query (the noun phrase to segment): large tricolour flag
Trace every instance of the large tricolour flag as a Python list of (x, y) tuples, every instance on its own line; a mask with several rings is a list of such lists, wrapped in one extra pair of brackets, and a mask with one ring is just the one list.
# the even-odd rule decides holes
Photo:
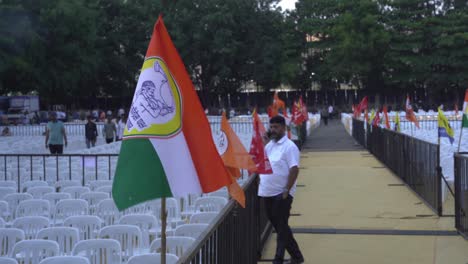
[(214, 144), (210, 127), (193, 85), (181, 59), (172, 42), (161, 17), (159, 17), (154, 29), (135, 91), (126, 126), (116, 169), (112, 193), (117, 209), (122, 210), (142, 202), (162, 197), (183, 196), (190, 193), (201, 193), (212, 192), (224, 186), (230, 186), (232, 180)]

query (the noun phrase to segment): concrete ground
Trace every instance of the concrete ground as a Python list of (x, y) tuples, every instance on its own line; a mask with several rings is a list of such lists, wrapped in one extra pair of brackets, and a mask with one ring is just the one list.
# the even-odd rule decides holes
[[(355, 144), (338, 121), (332, 121), (328, 127), (322, 126), (313, 132), (301, 155), (301, 170), (290, 219), (290, 224), (301, 248), (307, 263), (325, 264), (329, 263), (368, 264), (381, 263), (436, 264), (468, 264), (468, 242), (455, 232), (453, 217), (439, 217), (423, 203), (421, 199), (407, 187), (389, 170), (369, 153)], [(261, 263), (272, 262), (276, 243), (273, 233), (264, 250)]]

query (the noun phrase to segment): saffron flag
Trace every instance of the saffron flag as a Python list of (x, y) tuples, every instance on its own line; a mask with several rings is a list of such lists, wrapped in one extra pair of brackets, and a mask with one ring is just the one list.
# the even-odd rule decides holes
[(252, 157), (257, 169), (257, 173), (262, 174), (272, 174), (273, 172), (268, 157), (265, 152), (263, 140), (263, 136), (265, 135), (266, 131), (255, 109), (252, 115), (253, 117), (253, 132), (251, 144), (249, 153)]
[(468, 126), (468, 88), (465, 93), (465, 97), (463, 107), (462, 127), (463, 128), (467, 128)]
[(296, 102), (293, 103), (292, 113), (292, 117), (291, 120), (294, 124), (299, 125), (300, 125), (306, 121), (308, 120), (307, 116), (304, 112), (304, 106), (301, 97), (301, 99)]
[(398, 111), (396, 114), (394, 128), (395, 131), (400, 132), (401, 128), (400, 130), (400, 119)]
[(112, 195), (118, 209), (123, 210), (139, 203), (162, 197), (183, 196), (190, 193), (206, 193), (215, 191), (222, 187), (231, 185), (232, 179), (218, 153), (212, 137), (211, 129), (193, 85), (181, 59), (172, 42), (161, 16), (155, 25), (134, 95), (124, 134), (113, 183)]
[(271, 118), (278, 115), (280, 112), (280, 110), (283, 110), (283, 114), (286, 118), (287, 114), (285, 112), (286, 110), (284, 101), (279, 98), (278, 93), (279, 92), (275, 91), (272, 105), (268, 108), (270, 109), (268, 112), (270, 118)]
[(383, 110), (384, 122), (385, 126), (387, 129), (391, 129), (388, 115), (388, 110), (386, 105), (384, 105)]
[(442, 110), (439, 107), (438, 112), (438, 134), (439, 138), (442, 137), (448, 137), (451, 143), (452, 145), (454, 141), (454, 132), (450, 125), (448, 120), (445, 116)]
[(406, 113), (406, 119), (409, 121), (414, 123), (417, 128), (419, 128), (419, 123), (413, 110), (410, 102), (410, 98), (411, 97), (407, 96), (405, 107)]
[(218, 152), (221, 156), (225, 165), (233, 178), (233, 183), (227, 188), (230, 194), (241, 206), (245, 208), (245, 196), (244, 192), (235, 179), (241, 177), (240, 169), (246, 169), (250, 171), (256, 171), (257, 169), (255, 164), (252, 158), (244, 147), (242, 143), (235, 133), (227, 120), (225, 112), (222, 115), (221, 130), (217, 141), (217, 145)]

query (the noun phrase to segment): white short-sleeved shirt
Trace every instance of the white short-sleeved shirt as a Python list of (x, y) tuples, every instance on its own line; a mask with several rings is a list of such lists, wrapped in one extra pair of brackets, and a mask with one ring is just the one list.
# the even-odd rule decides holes
[[(274, 174), (260, 174), (260, 182), (258, 195), (262, 197), (272, 197), (281, 194), (287, 186), (290, 168), (297, 166), (299, 167), (300, 157), (300, 153), (294, 142), (292, 141), (285, 135), (283, 138), (276, 142), (272, 140), (265, 147), (265, 151), (269, 159)], [(296, 181), (290, 190), (290, 195), (294, 196), (296, 189)]]

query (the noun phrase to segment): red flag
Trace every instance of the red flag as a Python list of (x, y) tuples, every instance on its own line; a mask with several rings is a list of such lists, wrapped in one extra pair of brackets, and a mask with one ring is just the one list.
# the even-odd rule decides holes
[(253, 134), (249, 154), (251, 155), (254, 162), (257, 168), (257, 173), (262, 174), (272, 174), (273, 172), (268, 158), (265, 152), (263, 141), (263, 136), (266, 131), (255, 109), (253, 115)]
[(368, 124), (369, 122), (369, 120), (368, 109), (365, 109), (365, 119)]
[(415, 127), (419, 128), (419, 123), (415, 115), (410, 102), (410, 98), (408, 94), (406, 101), (405, 109), (406, 111), (406, 119), (411, 122), (412, 122), (417, 126)]
[(268, 113), (270, 118), (271, 118), (278, 115), (281, 109), (283, 109), (283, 113), (285, 116), (286, 117), (288, 115), (285, 115), (285, 105), (284, 101), (279, 98), (277, 91), (275, 91), (272, 105), (270, 107), (271, 110)]
[(304, 114), (303, 107), (300, 101), (298, 101), (293, 103), (292, 112), (292, 122), (297, 125), (301, 125), (302, 123), (306, 121)]
[(361, 101), (357, 108), (358, 108), (358, 112), (360, 113), (364, 110), (368, 110), (368, 98), (366, 95)]
[(390, 129), (390, 125), (388, 115), (388, 110), (386, 105), (384, 105), (383, 110), (383, 112), (385, 120), (385, 127), (388, 129)]

